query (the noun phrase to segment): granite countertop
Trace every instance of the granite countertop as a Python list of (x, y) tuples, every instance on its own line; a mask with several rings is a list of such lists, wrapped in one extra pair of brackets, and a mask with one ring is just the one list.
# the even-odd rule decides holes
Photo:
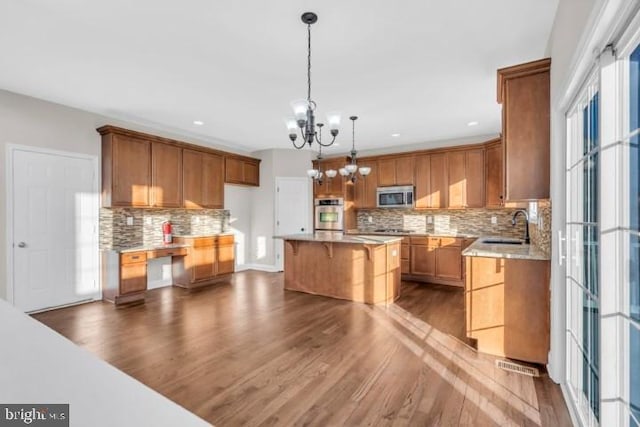
[(510, 244), (488, 243), (483, 243), (484, 240), (498, 239), (513, 240), (519, 240), (515, 239), (493, 236), (482, 236), (462, 252), (462, 256), (499, 258), (533, 260), (550, 260), (550, 256), (534, 245), (526, 244)]
[(467, 238), (472, 239), (478, 238), (478, 236), (469, 234), (459, 233), (455, 233), (451, 232), (447, 233), (439, 232), (441, 233), (414, 232), (405, 233), (397, 232), (392, 233), (390, 232), (380, 232), (371, 230), (355, 229), (347, 230), (345, 233), (349, 235), (379, 235), (394, 236), (398, 236), (435, 237), (446, 237)]
[(187, 248), (191, 245), (183, 244), (178, 244), (172, 243), (174, 244), (147, 245), (143, 245), (132, 247), (114, 247), (112, 250), (116, 252), (122, 253), (146, 251), (166, 249)]
[(326, 235), (322, 234), (295, 234), (291, 235), (275, 236), (273, 237), (285, 240), (291, 240), (317, 242), (345, 243), (352, 244), (384, 244), (393, 243), (401, 241), (402, 237), (361, 235), (333, 234)]

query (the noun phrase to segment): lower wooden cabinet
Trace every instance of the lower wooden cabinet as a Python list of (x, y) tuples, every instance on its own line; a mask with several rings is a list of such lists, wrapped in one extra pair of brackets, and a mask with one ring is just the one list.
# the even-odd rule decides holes
[(479, 257), (466, 257), (465, 302), (467, 336), (475, 340), (479, 351), (504, 357), (542, 364), (546, 364), (549, 350), (549, 278), (550, 262), (546, 261)]
[(103, 290), (103, 299), (118, 304), (144, 300), (145, 293), (147, 288), (147, 251), (120, 253), (112, 251), (105, 251), (102, 256), (103, 272), (102, 282)]
[(472, 240), (460, 238), (448, 237), (410, 237), (410, 243), (409, 247), (410, 255), (407, 272), (403, 271), (406, 279), (436, 283), (463, 287), (464, 268), (463, 263), (462, 251)]
[(234, 235), (226, 235), (222, 236), (202, 237), (174, 237), (174, 243), (190, 245), (188, 253), (183, 257), (174, 257), (172, 263), (174, 285), (186, 288), (194, 288), (210, 284), (227, 278), (229, 274), (233, 273), (235, 264), (234, 247)]

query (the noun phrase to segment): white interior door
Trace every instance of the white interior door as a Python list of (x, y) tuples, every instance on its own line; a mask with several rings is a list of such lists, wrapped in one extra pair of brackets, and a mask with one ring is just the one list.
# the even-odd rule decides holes
[[(282, 178), (278, 177), (276, 180), (276, 223), (275, 225), (276, 235), (281, 235), (305, 233), (310, 233), (313, 231), (311, 226), (312, 206), (310, 199), (310, 186), (308, 178)], [(284, 267), (284, 246), (282, 240), (276, 238), (276, 267), (281, 271)]]
[(95, 162), (91, 159), (16, 149), (12, 151), (12, 219), (13, 301), (15, 306), (26, 312), (99, 298), (98, 275), (98, 247), (97, 240), (98, 218), (98, 199), (95, 182), (96, 178)]

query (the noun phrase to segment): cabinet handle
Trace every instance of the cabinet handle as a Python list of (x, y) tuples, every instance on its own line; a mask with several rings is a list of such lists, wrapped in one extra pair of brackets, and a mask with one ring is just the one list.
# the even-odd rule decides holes
[(139, 256), (132, 256), (131, 259), (139, 259)]
[(167, 256), (171, 256), (175, 254), (173, 252), (169, 252), (168, 251)]

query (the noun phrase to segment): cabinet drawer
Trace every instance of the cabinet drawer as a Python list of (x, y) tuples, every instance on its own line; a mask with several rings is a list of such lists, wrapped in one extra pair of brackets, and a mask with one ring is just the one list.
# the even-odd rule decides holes
[(234, 242), (234, 236), (232, 235), (224, 235), (222, 236), (218, 236), (217, 239), (218, 244), (221, 245), (233, 244)]
[(215, 245), (215, 237), (204, 237), (202, 238), (194, 238), (192, 241), (192, 245), (194, 248), (203, 247), (210, 247)]
[(444, 246), (461, 247), (462, 245), (462, 239), (455, 238), (451, 237), (443, 237), (439, 238), (440, 242), (440, 246)]
[(125, 264), (145, 262), (147, 258), (147, 253), (145, 252), (132, 252), (130, 253), (125, 253), (121, 254), (121, 264)]
[(150, 259), (171, 256), (182, 256), (187, 254), (187, 248), (168, 248), (166, 249), (159, 249), (148, 251), (147, 258)]

